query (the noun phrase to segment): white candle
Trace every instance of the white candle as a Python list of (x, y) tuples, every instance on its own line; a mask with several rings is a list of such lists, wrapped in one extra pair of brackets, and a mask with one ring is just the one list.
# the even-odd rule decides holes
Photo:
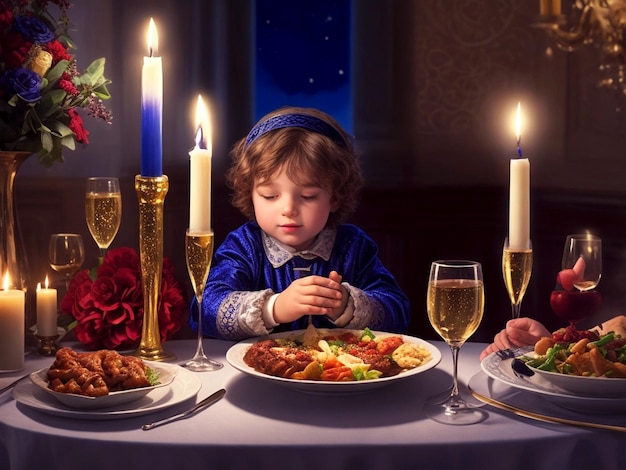
[(48, 288), (48, 279), (46, 276), (45, 288), (41, 288), (41, 284), (38, 284), (37, 289), (37, 335), (50, 337), (57, 335), (57, 289)]
[(158, 46), (158, 38), (155, 23), (151, 17), (149, 25), (148, 42), (149, 56), (143, 58), (141, 85), (141, 175), (148, 177), (162, 177), (162, 118), (163, 96), (163, 77), (161, 57), (155, 57)]
[(199, 94), (196, 109), (196, 133), (195, 146), (190, 153), (190, 174), (189, 207), (190, 214), (189, 231), (193, 233), (206, 233), (212, 231), (211, 224), (211, 178), (212, 156), (211, 133), (208, 110), (204, 104), (201, 96)]
[(14, 289), (8, 290), (9, 282), (8, 272), (4, 279), (4, 290), (0, 291), (0, 371), (9, 371), (22, 369), (24, 367), (25, 309), (25, 295), (23, 291)]
[(510, 249), (526, 249), (530, 247), (530, 161), (526, 158), (522, 158), (520, 145), (521, 137), (521, 115), (520, 104), (518, 103), (516, 119), (516, 130), (519, 158), (510, 160), (510, 178), (509, 223), (509, 245)]

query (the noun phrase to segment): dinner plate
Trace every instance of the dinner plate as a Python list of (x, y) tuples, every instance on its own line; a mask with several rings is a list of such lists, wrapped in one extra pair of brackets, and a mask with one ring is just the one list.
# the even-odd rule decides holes
[(12, 393), (13, 397), (18, 403), (47, 414), (75, 419), (94, 420), (108, 420), (130, 418), (158, 411), (175, 405), (195, 397), (200, 390), (202, 383), (196, 374), (179, 366), (174, 365), (178, 370), (172, 382), (168, 385), (151, 390), (148, 394), (134, 401), (99, 409), (77, 409), (65, 405), (30, 381), (24, 381), (17, 384)]
[(44, 368), (30, 374), (30, 378), (34, 384), (64, 404), (72, 408), (83, 409), (94, 409), (111, 407), (124, 404), (140, 399), (155, 389), (169, 385), (174, 379), (180, 368), (175, 365), (150, 361), (143, 362), (154, 371), (157, 375), (159, 383), (153, 386), (137, 388), (127, 390), (111, 392), (105, 396), (93, 397), (69, 393), (62, 393), (51, 390), (48, 386), (48, 379), (47, 374), (49, 367)]
[[(614, 410), (626, 410), (626, 397), (606, 397), (582, 395), (563, 389), (546, 379), (542, 375), (536, 374), (531, 377), (519, 376), (515, 374), (511, 366), (513, 358), (502, 359), (495, 351), (481, 361), (481, 369), (490, 377), (512, 387), (541, 395), (550, 401), (566, 408), (583, 411), (601, 411), (610, 412)], [(532, 349), (522, 350), (518, 351), (521, 356)]]
[[(490, 398), (527, 413), (526, 417), (542, 420), (542, 415), (547, 417), (608, 426), (620, 426), (622, 431), (626, 431), (626, 401), (621, 401), (621, 408), (605, 409), (594, 408), (595, 400), (588, 400), (584, 402), (586, 406), (576, 409), (560, 406), (540, 395), (512, 387), (487, 375), (484, 371), (479, 371), (471, 377), (467, 385), (476, 398), (488, 404)], [(478, 398), (475, 393), (480, 394)]]
[[(226, 359), (231, 365), (240, 371), (253, 377), (261, 379), (292, 388), (297, 391), (315, 394), (338, 394), (367, 392), (422, 373), (435, 367), (441, 360), (441, 353), (437, 347), (419, 338), (404, 335), (373, 331), (373, 333), (377, 338), (387, 336), (402, 336), (404, 343), (412, 343), (424, 346), (431, 353), (431, 359), (421, 366), (402, 372), (398, 375), (369, 380), (344, 382), (330, 382), (310, 380), (300, 380), (271, 376), (257, 371), (245, 363), (243, 358), (248, 348), (253, 344), (263, 340), (296, 336), (304, 333), (304, 329), (272, 334), (261, 338), (257, 337), (244, 340), (232, 346), (226, 353)], [(332, 332), (361, 332), (356, 330), (337, 329)]]

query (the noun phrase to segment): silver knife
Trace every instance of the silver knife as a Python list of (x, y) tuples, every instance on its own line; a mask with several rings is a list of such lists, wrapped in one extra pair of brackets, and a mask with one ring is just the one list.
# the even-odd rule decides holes
[(226, 389), (221, 389), (216, 392), (197, 403), (197, 404), (188, 410), (182, 413), (148, 424), (143, 425), (142, 429), (146, 431), (165, 424), (178, 420), (186, 418), (199, 411), (204, 408), (208, 407), (221, 399), (226, 393)]
[(31, 375), (29, 374), (27, 374), (23, 376), (12, 382), (8, 385), (0, 390), (0, 394), (1, 394), (16, 386), (18, 383), (27, 378)]

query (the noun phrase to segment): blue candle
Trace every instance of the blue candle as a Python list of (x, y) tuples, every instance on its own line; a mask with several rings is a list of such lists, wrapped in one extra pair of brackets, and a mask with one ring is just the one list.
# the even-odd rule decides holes
[(141, 126), (141, 175), (145, 177), (159, 177), (163, 175), (162, 168), (162, 113), (163, 91), (163, 78), (161, 57), (154, 56), (158, 45), (158, 39), (155, 24), (151, 17), (148, 38), (149, 57), (144, 57), (142, 72), (142, 103)]

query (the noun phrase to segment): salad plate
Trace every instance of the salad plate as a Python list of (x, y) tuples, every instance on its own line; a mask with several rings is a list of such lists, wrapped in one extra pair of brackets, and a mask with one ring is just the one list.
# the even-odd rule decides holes
[[(515, 358), (503, 358), (496, 351), (481, 361), (481, 370), (490, 377), (511, 387), (541, 395), (545, 398), (561, 406), (572, 409), (583, 411), (602, 411), (609, 412), (617, 410), (626, 410), (626, 393), (621, 396), (581, 394), (558, 386), (556, 383), (545, 377), (546, 374), (535, 374), (531, 377), (515, 372), (512, 366)], [(532, 347), (517, 350), (517, 357), (532, 352)], [(606, 379), (610, 381), (619, 379)]]
[[(413, 343), (424, 347), (430, 352), (430, 360), (415, 368), (404, 371), (397, 375), (368, 380), (335, 382), (312, 380), (300, 380), (271, 376), (256, 370), (245, 363), (243, 358), (247, 350), (251, 345), (263, 340), (299, 336), (306, 330), (295, 330), (272, 334), (265, 336), (246, 339), (230, 347), (226, 354), (226, 358), (230, 365), (242, 372), (252, 377), (272, 382), (302, 392), (316, 394), (350, 394), (368, 392), (425, 372), (437, 366), (441, 360), (441, 353), (437, 347), (419, 338), (400, 334), (396, 334), (377, 331), (372, 331), (376, 338), (382, 338), (386, 336), (400, 336), (405, 343)], [(332, 331), (351, 332), (358, 333), (360, 330), (337, 329)]]
[(196, 396), (201, 389), (202, 383), (195, 373), (176, 365), (169, 366), (179, 369), (170, 384), (152, 389), (144, 396), (129, 402), (109, 406), (105, 408), (76, 408), (64, 404), (31, 381), (26, 380), (17, 384), (12, 393), (15, 400), (20, 404), (47, 414), (81, 420), (109, 420), (130, 418), (158, 411), (178, 404)]
[(63, 393), (54, 391), (48, 388), (47, 367), (32, 373), (30, 377), (34, 385), (50, 395), (68, 407), (79, 409), (95, 409), (113, 407), (137, 400), (145, 396), (152, 391), (158, 388), (171, 384), (177, 374), (180, 367), (174, 365), (149, 361), (143, 361), (150, 369), (152, 369), (158, 378), (158, 384), (151, 386), (112, 392), (104, 396), (94, 397), (69, 393)]

